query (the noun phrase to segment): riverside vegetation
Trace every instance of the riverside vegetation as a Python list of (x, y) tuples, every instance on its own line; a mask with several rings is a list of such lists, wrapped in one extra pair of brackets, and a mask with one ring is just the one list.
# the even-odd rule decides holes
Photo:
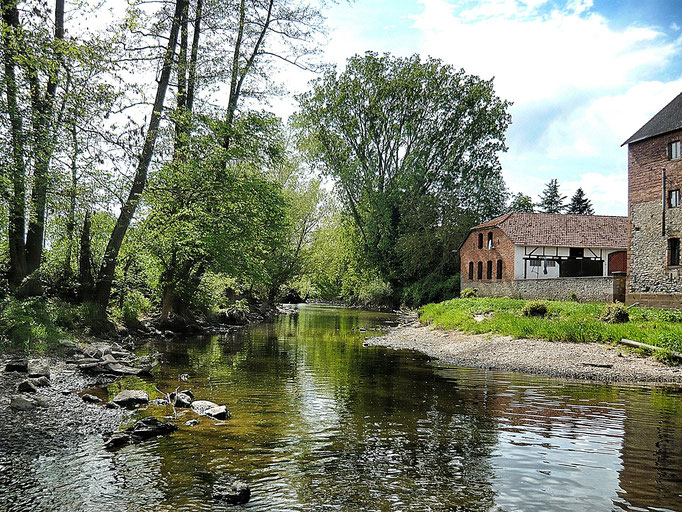
[(452, 329), (475, 334), (492, 333), (511, 336), (515, 338), (533, 338), (546, 340), (582, 343), (587, 342), (613, 344), (625, 338), (666, 349), (655, 356), (670, 361), (669, 351), (682, 352), (682, 312), (678, 311), (650, 309), (598, 303), (581, 303), (573, 301), (529, 301), (507, 298), (487, 298), (467, 297), (426, 305), (420, 311), (421, 322), (444, 329)]

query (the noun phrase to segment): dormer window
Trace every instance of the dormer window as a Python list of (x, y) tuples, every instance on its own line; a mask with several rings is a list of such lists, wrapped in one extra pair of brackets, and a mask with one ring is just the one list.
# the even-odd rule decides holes
[(677, 142), (673, 142), (668, 145), (668, 158), (671, 160), (676, 160), (681, 158), (681, 142), (679, 141), (675, 141)]

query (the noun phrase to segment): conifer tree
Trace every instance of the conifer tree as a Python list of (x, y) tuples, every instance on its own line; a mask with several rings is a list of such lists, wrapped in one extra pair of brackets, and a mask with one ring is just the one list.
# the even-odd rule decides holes
[(586, 197), (582, 188), (578, 188), (575, 193), (572, 197), (570, 202), (566, 210), (567, 213), (571, 214), (590, 215), (594, 215), (594, 210), (591, 201)]
[(556, 178), (547, 183), (538, 203), (537, 206), (541, 212), (557, 214), (563, 212), (566, 208), (565, 201), (567, 197), (560, 194), (558, 181)]

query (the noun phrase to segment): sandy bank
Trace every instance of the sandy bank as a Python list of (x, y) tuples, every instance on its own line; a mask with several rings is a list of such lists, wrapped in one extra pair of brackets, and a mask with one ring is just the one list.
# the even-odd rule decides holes
[(661, 383), (682, 384), (682, 366), (672, 367), (659, 362), (651, 357), (642, 357), (623, 347), (591, 343), (560, 343), (537, 340), (519, 339), (496, 335), (474, 335), (439, 330), (423, 326), (416, 321), (397, 327), (386, 335), (370, 339), (365, 343), (399, 349), (415, 350), (458, 366), (463, 366), (512, 371), (557, 377), (600, 381), (610, 383)]

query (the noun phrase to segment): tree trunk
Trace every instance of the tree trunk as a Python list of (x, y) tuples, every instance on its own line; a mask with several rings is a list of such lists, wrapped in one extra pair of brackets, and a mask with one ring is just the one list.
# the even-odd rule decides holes
[(167, 47), (164, 57), (162, 70), (153, 107), (152, 113), (143, 148), (130, 192), (128, 197), (122, 208), (113, 231), (108, 242), (99, 272), (95, 292), (97, 305), (105, 311), (109, 302), (116, 264), (120, 248), (137, 206), (140, 197), (146, 185), (148, 170), (153, 154), (164, 105), (164, 101), (169, 82), (182, 14), (188, 0), (176, 0), (176, 6)]
[[(54, 102), (59, 76), (57, 67), (49, 76), (44, 98), (34, 102), (34, 115), (37, 119), (37, 130), (34, 136), (38, 142), (38, 147), (35, 158), (33, 186), (31, 196), (32, 212), (26, 237), (26, 255), (27, 271), (29, 275), (38, 270), (42, 258), (48, 175), (48, 172), (53, 150), (53, 118)], [(64, 33), (64, 0), (55, 0), (55, 26), (54, 41), (63, 41)]]
[(25, 181), (26, 169), (24, 159), (24, 140), (22, 119), (17, 106), (17, 89), (15, 63), (18, 58), (16, 47), (16, 34), (19, 29), (19, 15), (15, 0), (2, 0), (0, 4), (2, 11), (2, 45), (5, 76), (5, 89), (8, 113), (10, 120), (11, 144), (11, 157), (10, 172), (12, 188), (11, 189), (9, 211), (9, 253), (10, 261), (9, 278), (10, 286), (13, 290), (20, 285), (27, 273), (25, 254), (25, 210), (26, 206), (25, 187)]
[(92, 276), (90, 228), (91, 228), (90, 212), (86, 210), (81, 236), (79, 270), (79, 295), (82, 301), (91, 301), (94, 287), (93, 274)]
[(64, 264), (64, 268), (66, 275), (71, 275), (72, 271), (71, 262), (72, 264), (73, 241), (75, 226), (75, 216), (77, 188), (77, 159), (79, 154), (76, 126), (74, 122), (72, 125), (73, 153), (71, 161), (71, 186), (69, 190), (69, 208), (66, 227), (67, 233), (67, 249)]

